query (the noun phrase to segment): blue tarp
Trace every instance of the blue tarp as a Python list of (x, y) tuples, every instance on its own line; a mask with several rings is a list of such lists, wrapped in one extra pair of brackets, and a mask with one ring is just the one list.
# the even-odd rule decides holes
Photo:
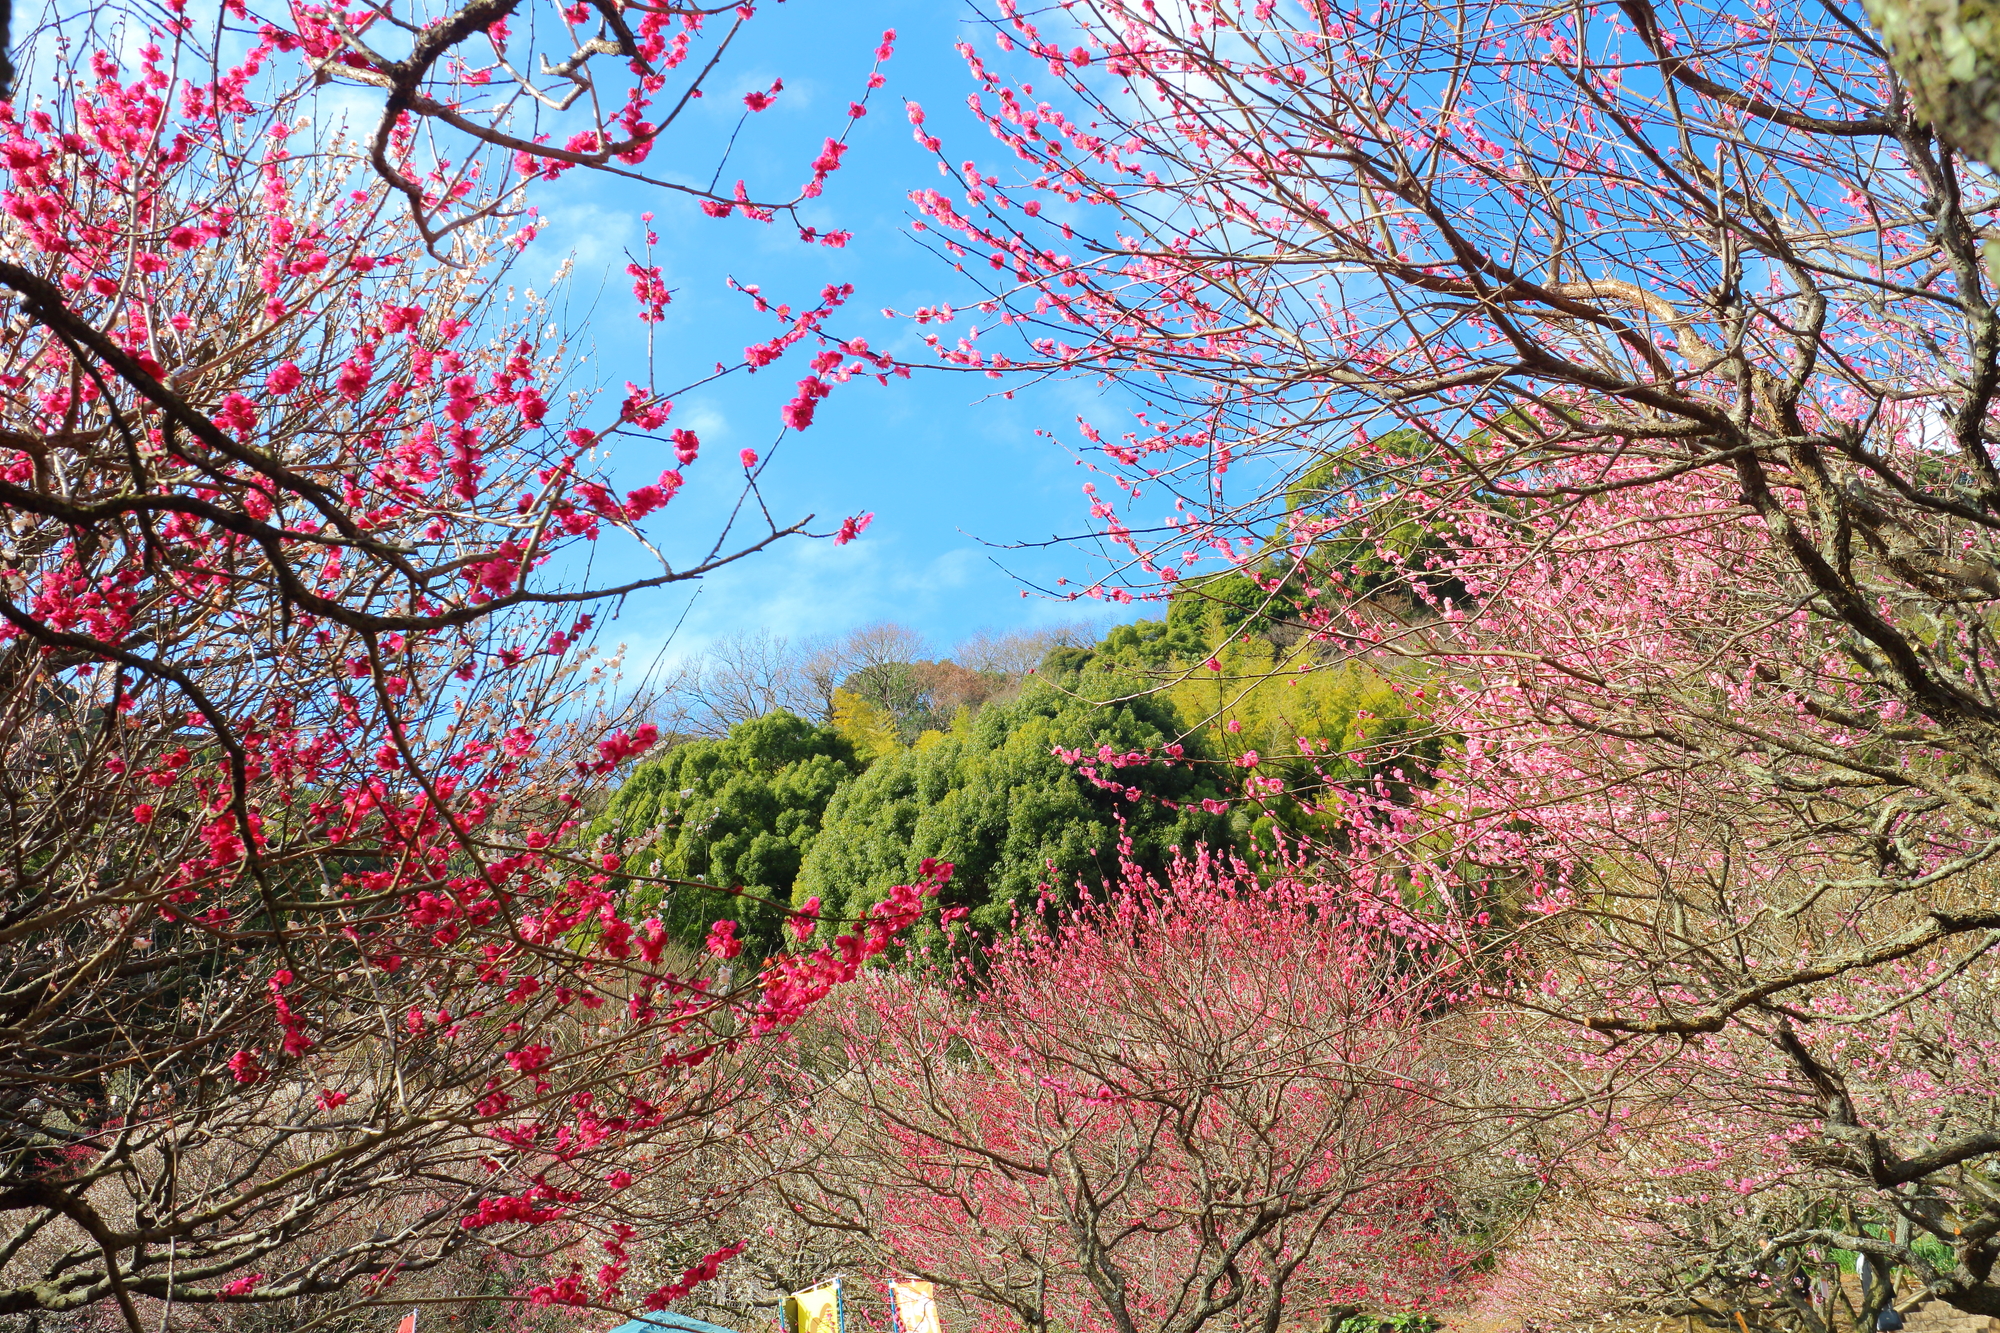
[(670, 1311), (664, 1311), (651, 1314), (619, 1326), (609, 1333), (737, 1333), (731, 1329)]

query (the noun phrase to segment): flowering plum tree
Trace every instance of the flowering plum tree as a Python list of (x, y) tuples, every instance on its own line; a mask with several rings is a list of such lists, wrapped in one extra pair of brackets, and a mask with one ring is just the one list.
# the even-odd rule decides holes
[(1887, 38), (1895, 67), (1919, 110), (1937, 124), (1941, 136), (1968, 155), (1990, 165), (2000, 157), (2000, 127), (1993, 116), (1990, 92), (2000, 65), (2000, 49), (1975, 9), (1963, 8), (1952, 0), (1941, 3), (1906, 3), (1901, 0), (1876, 0), (1868, 6), (1869, 15)]
[[(1816, 1114), (1813, 1183), (1825, 1204), (1861, 1193), (1921, 1236), (1917, 1194), (1980, 1175), (1999, 1142), (1989, 1113), (1917, 1127), (1840, 1090), (1863, 1066), (1819, 1004), (1865, 984), (1879, 992), (1858, 1010), (1885, 1024), (1936, 975), (1982, 975), (1996, 927), (1988, 867), (1999, 846), (1994, 635), (2000, 495), (1992, 421), (2000, 358), (1989, 247), (1996, 180), (1936, 129), (1971, 138), (1947, 107), (1908, 94), (1862, 12), (1850, 5), (1619, 3), (1553, 9), (1267, 0), (1187, 6), (1109, 2), (1035, 17), (1002, 0), (980, 45), (965, 44), (978, 112), (1015, 172), (947, 159), (919, 107), (909, 114), (958, 187), (918, 193), (919, 226), (981, 283), (978, 331), (934, 343), (945, 362), (996, 375), (1023, 367), (1124, 377), (1147, 402), (1129, 431), (1079, 421), (1098, 534), (1119, 559), (1087, 592), (1120, 597), (1161, 593), (1209, 557), (1254, 571), (1272, 606), (1327, 648), (1416, 663), (1403, 686), (1464, 748), (1426, 798), (1422, 834), (1366, 791), (1345, 807), (1385, 836), (1375, 843), (1514, 963), (1510, 999), (1605, 1033), (1621, 1057), (1578, 1099), (1612, 1099), (1648, 1061), (1737, 1028), (1765, 1043)], [(1962, 1309), (1995, 1312), (1993, 1202), (1967, 1196), (1948, 1231), (1949, 1265), (1898, 1259)]]
[(807, 1140), (820, 1148), (793, 1176), (792, 1201), (806, 1219), (868, 1239), (887, 1271), (918, 1274), (975, 1305), (985, 1326), (1118, 1330), (1274, 1329), (1302, 1313), (1421, 1306), (1442, 1297), (1467, 1257), (1454, 1243), (1449, 1177), (1453, 1122), (1443, 1109), (1448, 1081), (1426, 1029), (1449, 1022), (1450, 984), (1431, 945), (1398, 932), (1403, 917), (1370, 900), (1287, 881), (1265, 888), (1239, 867), (1199, 860), (1180, 862), (1164, 885), (1130, 872), (1122, 888), (1061, 918), (1049, 933), (1011, 937), (994, 948), (979, 979), (963, 989), (908, 975), (877, 975), (844, 996), (833, 1016), (846, 1058), (800, 1072), (824, 1084)]
[[(630, 170), (673, 120), (646, 116), (707, 17), (699, 7), (575, 6), (530, 20), (512, 0), (432, 14), (301, 6), (267, 21), (231, 1), (205, 36), (181, 8), (95, 17), (122, 30), (44, 32), (36, 100), (0, 105), (0, 290), (0, 865), (0, 1314), (115, 1309), (133, 1333), (180, 1310), (317, 1301), (322, 1317), (393, 1299), (392, 1284), (472, 1253), (561, 1258), (520, 1298), (543, 1304), (658, 1308), (714, 1273), (726, 1247), (639, 1289), (630, 1275), (632, 1238), (705, 1216), (713, 1201), (631, 1189), (635, 1171), (681, 1162), (737, 1122), (736, 1052), (791, 1022), (913, 919), (921, 887), (904, 890), (833, 944), (733, 986), (667, 959), (662, 925), (620, 917), (608, 884), (618, 865), (574, 836), (586, 798), (655, 736), (593, 713), (592, 611), (603, 599), (695, 577), (806, 528), (802, 521), (697, 538), (661, 528), (701, 442), (668, 425), (671, 395), (634, 386), (607, 412), (565, 386), (562, 338), (534, 293), (509, 307), (506, 268), (536, 227), (518, 211), (526, 181), (578, 166)], [(565, 582), (568, 551), (642, 532), (659, 564), (611, 588)], [(315, 87), (343, 80), (387, 89), (380, 127), (360, 142), (322, 131)], [(598, 115), (593, 140), (555, 148), (504, 110), (521, 100)], [(838, 289), (745, 358), (763, 366), (818, 336)], [(611, 447), (658, 452), (658, 480), (614, 490), (600, 470)], [(601, 55), (634, 80), (621, 107), (583, 69)], [(658, 319), (665, 291), (635, 270), (640, 318)], [(713, 41), (681, 102), (716, 68), (733, 27)], [(531, 66), (551, 25), (575, 55)], [(468, 149), (445, 160), (424, 118)], [(808, 189), (839, 164), (829, 146)]]
[[(1642, 1044), (1547, 1019), (1494, 1026), (1487, 1050), (1517, 1105), (1565, 1104), (1568, 1114), (1522, 1118), (1535, 1129), (1504, 1150), (1546, 1182), (1547, 1194), (1479, 1297), (1487, 1316), (1543, 1321), (1645, 1312), (1700, 1316), (1711, 1327), (1733, 1325), (1729, 1310), (1761, 1311), (1764, 1321), (1824, 1333), (1872, 1330), (1878, 1310), (1892, 1302), (1906, 1309), (1933, 1293), (1974, 1308), (1988, 1297), (1979, 1275), (1991, 1183), (1963, 1148), (1990, 1135), (1996, 1047), (1992, 1007), (1994, 964), (1936, 957), (1836, 979), (1776, 1023), (1754, 1015), (1716, 1033)], [(1613, 1080), (1625, 1085), (1615, 1098), (1601, 1090)]]
[[(1797, 642), (1744, 644), (1761, 666), (1731, 690), (1846, 733), (1740, 737), (1763, 755), (1760, 789), (1784, 793), (1787, 765), (1826, 765), (1863, 798), (1835, 821), (1858, 839), (1890, 838), (1871, 875), (1881, 893), (1899, 893), (1983, 861), (1995, 842), (1977, 787), (1992, 752), (1984, 618), (1994, 592), (1987, 544), (2000, 494), (1986, 440), (1995, 326), (1978, 249), (1985, 183), (1901, 103), (1880, 52), (1844, 13), (1599, 7), (1549, 21), (1482, 7), (1476, 38), (1422, 3), (1361, 16), (1316, 3), (1213, 6), (1202, 15), (1111, 4), (1048, 34), (1006, 5), (992, 26), (1000, 63), (1032, 58), (1029, 89), (967, 45), (987, 125), (1027, 169), (1017, 185), (958, 172), (967, 194), (919, 193), (923, 227), (994, 274), (982, 309), (1026, 332), (1034, 365), (1159, 377), (1154, 405), (1121, 443), (1083, 422), (1092, 461), (1127, 490), (1126, 510), (1099, 496), (1093, 510), (1126, 559), (1113, 581), (1158, 591), (1204, 555), (1301, 563), (1302, 621), (1325, 638), (1425, 654), (1466, 613), (1416, 578), (1417, 626), (1397, 634), (1377, 596), (1362, 615), (1317, 554), (1370, 538), (1387, 548), (1390, 521), (1445, 527), (1488, 512), (1496, 533), (1470, 555), (1484, 605), (1592, 550), (1616, 559), (1623, 516), (1576, 508), (1592, 496), (1657, 517), (1630, 540), (1678, 544), (1710, 531), (1734, 548), (1707, 567), (1737, 600), (1715, 618), (1746, 629), (1795, 608)], [(1564, 629), (1546, 605), (1525, 647), (1485, 640), (1494, 664), (1541, 660)], [(991, 372), (1022, 364), (969, 335), (945, 359)], [(1163, 522), (1139, 529), (1138, 496), (1173, 500)], [(1288, 482), (1311, 475), (1323, 499), (1287, 508)], [(1060, 241), (1098, 218), (1117, 229), (1093, 241)]]

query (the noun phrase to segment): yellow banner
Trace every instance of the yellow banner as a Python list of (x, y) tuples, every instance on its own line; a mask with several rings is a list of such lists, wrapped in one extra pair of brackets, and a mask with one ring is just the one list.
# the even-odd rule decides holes
[(927, 1281), (897, 1280), (890, 1283), (891, 1303), (895, 1314), (898, 1333), (941, 1333), (939, 1314), (933, 1284)]
[(792, 1299), (796, 1309), (795, 1333), (842, 1333), (840, 1282), (838, 1278), (805, 1291), (795, 1293)]

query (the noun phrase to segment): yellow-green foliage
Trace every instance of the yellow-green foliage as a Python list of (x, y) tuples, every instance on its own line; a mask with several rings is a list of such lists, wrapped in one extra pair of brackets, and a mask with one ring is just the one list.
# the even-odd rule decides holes
[(834, 692), (833, 730), (852, 745), (858, 757), (865, 763), (897, 753), (903, 750), (894, 716), (887, 710), (842, 687)]
[[(1176, 594), (1164, 619), (1117, 627), (1092, 651), (1073, 654), (1072, 670), (1123, 669), (1154, 683), (1209, 752), (1224, 762), (1233, 784), (1249, 773), (1283, 780), (1284, 795), (1262, 793), (1258, 804), (1239, 808), (1238, 831), (1268, 848), (1275, 828), (1318, 835), (1333, 832), (1312, 811), (1325, 784), (1383, 783), (1393, 795), (1426, 781), (1443, 748), (1421, 711), (1421, 677), (1382, 670), (1363, 662), (1327, 663), (1268, 614), (1272, 598), (1241, 572), (1209, 578)], [(1236, 768), (1233, 762), (1253, 750), (1260, 758), (1254, 770)]]
[(1387, 743), (1392, 747), (1402, 744), (1415, 721), (1407, 698), (1384, 675), (1361, 663), (1321, 665), (1302, 658), (1287, 662), (1267, 640), (1251, 639), (1224, 647), (1216, 656), (1220, 672), (1197, 666), (1185, 679), (1164, 691), (1181, 716), (1206, 728), (1211, 750), (1232, 758), (1252, 749), (1271, 761), (1303, 757), (1297, 740), (1308, 738), (1325, 761), (1345, 762), (1342, 757), (1353, 753), (1368, 761)]
[(1269, 797), (1244, 832), (1269, 850), (1275, 828), (1295, 833), (1326, 832), (1311, 810), (1323, 785), (1380, 779), (1392, 789), (1405, 788), (1436, 755), (1438, 747), (1407, 692), (1382, 673), (1362, 663), (1322, 664), (1298, 654), (1288, 659), (1268, 640), (1250, 637), (1215, 652), (1219, 672), (1200, 664), (1163, 692), (1179, 714), (1193, 724), (1210, 752), (1231, 763), (1253, 750), (1258, 756), (1256, 776), (1283, 778), (1286, 795)]

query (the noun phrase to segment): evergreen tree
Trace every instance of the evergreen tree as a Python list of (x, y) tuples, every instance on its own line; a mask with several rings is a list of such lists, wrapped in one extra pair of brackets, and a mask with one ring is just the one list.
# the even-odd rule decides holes
[[(976, 927), (1005, 928), (1017, 907), (1032, 909), (1045, 887), (1056, 900), (1070, 897), (1078, 880), (1094, 884), (1116, 877), (1120, 836), (1131, 835), (1133, 860), (1151, 870), (1164, 867), (1173, 850), (1230, 842), (1228, 816), (1204, 812), (1200, 801), (1220, 794), (1203, 769), (1155, 762), (1110, 771), (1142, 794), (1136, 801), (1094, 785), (1054, 754), (1057, 748), (1159, 755), (1182, 736), (1182, 723), (1170, 702), (1148, 696), (1120, 699), (1131, 683), (1101, 672), (1083, 672), (1057, 683), (1034, 678), (1017, 698), (961, 713), (951, 730), (925, 746), (885, 756), (833, 798), (794, 889), (795, 904), (817, 896), (828, 915), (857, 916), (895, 885), (908, 882), (925, 856), (951, 861), (957, 869), (941, 905), (967, 908)], [(1198, 762), (1209, 758), (1204, 744), (1190, 737), (1185, 758)]]
[(768, 955), (783, 946), (783, 912), (756, 900), (787, 901), (804, 857), (819, 832), (822, 815), (837, 789), (861, 770), (853, 747), (841, 735), (782, 710), (735, 725), (725, 740), (688, 742), (658, 761), (639, 765), (590, 831), (624, 856), (626, 914), (631, 918), (657, 914), (675, 937), (698, 947), (716, 919), (734, 919), (751, 955)]

